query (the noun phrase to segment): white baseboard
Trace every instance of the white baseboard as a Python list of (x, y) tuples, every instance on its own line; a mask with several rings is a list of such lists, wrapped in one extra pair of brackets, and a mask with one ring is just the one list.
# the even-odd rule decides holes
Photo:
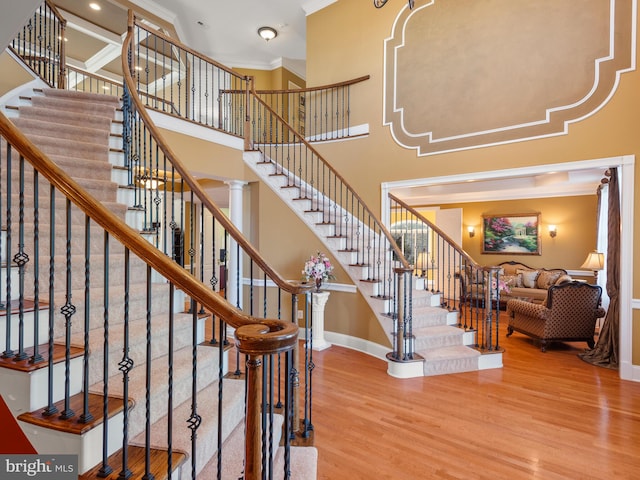
[(393, 349), (389, 346), (384, 346), (359, 338), (334, 332), (325, 331), (324, 335), (326, 340), (333, 345), (341, 346), (362, 352), (370, 355), (386, 362), (386, 355)]

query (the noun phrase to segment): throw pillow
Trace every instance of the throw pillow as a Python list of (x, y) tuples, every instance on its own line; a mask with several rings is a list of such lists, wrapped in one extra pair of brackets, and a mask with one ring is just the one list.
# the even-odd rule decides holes
[(541, 270), (536, 280), (537, 288), (543, 289), (547, 289), (551, 286), (554, 285), (557, 280), (562, 274), (562, 272)]
[(527, 288), (536, 288), (536, 280), (539, 273), (537, 270), (519, 270), (516, 272), (522, 276), (523, 286)]
[(504, 275), (500, 277), (500, 278), (508, 288), (520, 287), (522, 286), (522, 282), (521, 277), (520, 275)]
[(563, 274), (556, 280), (555, 285), (559, 285), (565, 283), (573, 281), (571, 276), (567, 274)]

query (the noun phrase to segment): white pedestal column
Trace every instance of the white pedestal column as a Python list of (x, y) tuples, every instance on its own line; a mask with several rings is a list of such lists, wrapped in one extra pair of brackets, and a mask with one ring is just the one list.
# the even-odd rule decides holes
[(312, 331), (311, 333), (313, 341), (313, 350), (320, 351), (329, 348), (332, 344), (326, 341), (324, 337), (324, 314), (325, 306), (328, 300), (330, 293), (326, 291), (314, 292), (311, 296), (312, 318)]
[[(241, 309), (243, 301), (242, 295), (243, 275), (241, 262), (238, 256), (236, 240), (230, 239), (228, 247), (227, 272), (227, 300), (233, 305)], [(229, 217), (232, 223), (242, 232), (243, 216), (243, 188), (247, 182), (235, 180), (225, 182), (229, 187)]]

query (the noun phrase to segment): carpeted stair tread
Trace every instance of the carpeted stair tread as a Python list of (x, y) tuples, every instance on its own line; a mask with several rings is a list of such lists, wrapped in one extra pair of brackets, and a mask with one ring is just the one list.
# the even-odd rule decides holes
[[(167, 400), (169, 380), (168, 365), (168, 356), (164, 355), (154, 359), (151, 363), (150, 416), (152, 425), (167, 414)], [(145, 427), (146, 369), (146, 362), (134, 366), (129, 373), (129, 398), (134, 400), (135, 406), (129, 413), (129, 423), (131, 438), (143, 432)], [(175, 405), (179, 405), (185, 402), (189, 403), (192, 390), (192, 350), (190, 346), (174, 352), (174, 365), (172, 386)], [(214, 348), (198, 348), (198, 365), (197, 388), (199, 392), (209, 386), (215, 379), (218, 366), (218, 350)], [(109, 390), (109, 395), (122, 396), (123, 392), (123, 374), (114, 371), (108, 382)], [(103, 391), (103, 381), (92, 385), (88, 391), (99, 393)], [(202, 402), (206, 396), (202, 394)], [(210, 411), (203, 408), (202, 412)]]
[(66, 99), (62, 99), (38, 96), (34, 96), (31, 100), (31, 104), (36, 107), (53, 109), (69, 113), (82, 114), (88, 114), (96, 116), (101, 116), (114, 115), (115, 113), (116, 107), (111, 105), (94, 103), (88, 104), (78, 101), (71, 101)]
[(463, 346), (450, 346), (435, 349), (425, 350), (416, 350), (416, 353), (424, 358), (424, 374), (425, 376), (474, 371), (478, 369), (478, 361), (481, 354), (478, 350)]
[(463, 345), (464, 335), (464, 331), (455, 327), (445, 326), (435, 326), (433, 327), (414, 328), (412, 331), (414, 337), (415, 351), (426, 349), (431, 350), (450, 346)]
[(64, 155), (51, 155), (48, 157), (64, 170), (73, 170), (73, 178), (82, 178), (80, 177), (99, 179), (111, 181), (113, 166), (107, 161), (78, 162), (78, 158), (71, 157)]
[[(244, 469), (244, 442), (245, 436), (244, 421), (231, 432), (223, 443), (223, 450), (221, 475), (223, 479), (231, 479), (242, 478), (242, 473)], [(275, 414), (273, 423), (274, 431), (274, 447), (273, 449), (274, 457), (277, 452), (277, 446), (280, 440), (282, 431), (283, 419), (281, 415)], [(214, 456), (204, 467), (199, 474), (201, 478), (216, 478), (218, 461)], [(275, 471), (274, 479), (281, 478)], [(294, 474), (291, 478), (298, 479)], [(232, 381), (239, 382), (237, 379)]]
[(110, 130), (112, 122), (113, 114), (106, 115), (91, 115), (93, 114), (79, 115), (74, 111), (56, 110), (49, 108), (38, 106), (23, 106), (19, 108), (19, 118), (24, 119), (28, 119), (41, 120), (45, 117), (49, 121), (54, 121), (61, 124), (70, 125), (75, 125), (92, 128), (97, 128), (106, 130)]
[(32, 134), (41, 137), (49, 137), (70, 140), (77, 142), (96, 143), (101, 145), (107, 143), (110, 134), (109, 130), (67, 124), (55, 122), (51, 119), (27, 119), (20, 117), (12, 120), (15, 125), (30, 139)]
[[(215, 475), (211, 477), (206, 474), (206, 467), (213, 463), (215, 468), (215, 453), (218, 449), (217, 429), (218, 425), (218, 383), (214, 382), (198, 393), (197, 400), (197, 410), (203, 421), (197, 431), (197, 437), (198, 447), (196, 461), (196, 468), (199, 478), (215, 478)], [(244, 450), (243, 445), (238, 448), (233, 448), (227, 443), (227, 439), (239, 429), (243, 432), (244, 408), (244, 381), (225, 379), (224, 384), (224, 393), (222, 402), (223, 420), (222, 431), (223, 447), (223, 467), (234, 459), (242, 465)], [(187, 422), (191, 414), (191, 401), (190, 399), (174, 407), (173, 420), (173, 447), (191, 454), (191, 431), (188, 427)], [(151, 445), (158, 448), (166, 448), (167, 434), (167, 422), (165, 417), (153, 423), (151, 430)], [(191, 459), (189, 458), (183, 467), (183, 474), (190, 478), (191, 470)], [(144, 442), (144, 431), (138, 437), (133, 439), (133, 443)], [(223, 478), (237, 478), (239, 477), (223, 475)]]
[[(92, 384), (100, 381), (103, 376), (104, 358), (104, 330), (102, 325), (103, 319), (96, 315), (89, 334), (89, 346), (91, 354), (89, 362), (89, 377)], [(152, 361), (168, 354), (168, 340), (170, 331), (168, 314), (152, 314), (150, 320), (152, 334), (151, 339), (151, 353)], [(129, 322), (129, 357), (134, 361), (134, 365), (143, 364), (146, 360), (146, 319), (143, 315)], [(174, 326), (173, 331), (174, 349), (178, 350), (190, 346), (192, 337), (192, 316), (183, 312), (182, 314), (174, 314)], [(124, 342), (124, 328), (114, 328), (109, 333), (109, 370), (112, 374), (118, 371), (118, 364), (122, 359), (122, 346)], [(71, 336), (73, 344), (83, 345), (84, 332), (79, 332)]]
[(48, 155), (64, 155), (70, 157), (77, 158), (81, 160), (104, 161), (108, 159), (109, 148), (107, 144), (102, 145), (93, 143), (83, 142), (74, 142), (74, 146), (70, 149), (68, 140), (33, 134), (29, 134), (29, 139), (45, 153)]
[(46, 98), (58, 98), (70, 101), (77, 101), (85, 103), (87, 102), (94, 103), (119, 106), (121, 100), (115, 96), (107, 95), (100, 93), (82, 92), (75, 90), (53, 89), (50, 88), (41, 90)]
[[(308, 446), (304, 447), (298, 446), (292, 446), (290, 449), (290, 470), (292, 479), (301, 480), (317, 480), (318, 451), (317, 448)], [(284, 478), (284, 447), (280, 446), (278, 449), (274, 466), (274, 479), (279, 480)]]
[(445, 309), (438, 307), (424, 306), (414, 307), (412, 316), (413, 326), (414, 329), (430, 326), (446, 325), (448, 313)]

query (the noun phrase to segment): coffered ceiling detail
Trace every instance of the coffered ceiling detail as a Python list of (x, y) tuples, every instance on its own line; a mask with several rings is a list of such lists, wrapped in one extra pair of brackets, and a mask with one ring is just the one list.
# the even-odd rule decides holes
[(404, 7), (395, 20), (391, 35), (385, 42), (384, 124), (389, 125), (395, 141), (404, 147), (417, 149), (419, 156), (519, 141), (567, 133), (570, 123), (586, 118), (604, 105), (615, 91), (620, 73), (634, 68), (635, 18), (636, 0), (524, 0), (516, 2), (509, 0), (459, 0), (455, 1), (431, 0), (410, 10)]

